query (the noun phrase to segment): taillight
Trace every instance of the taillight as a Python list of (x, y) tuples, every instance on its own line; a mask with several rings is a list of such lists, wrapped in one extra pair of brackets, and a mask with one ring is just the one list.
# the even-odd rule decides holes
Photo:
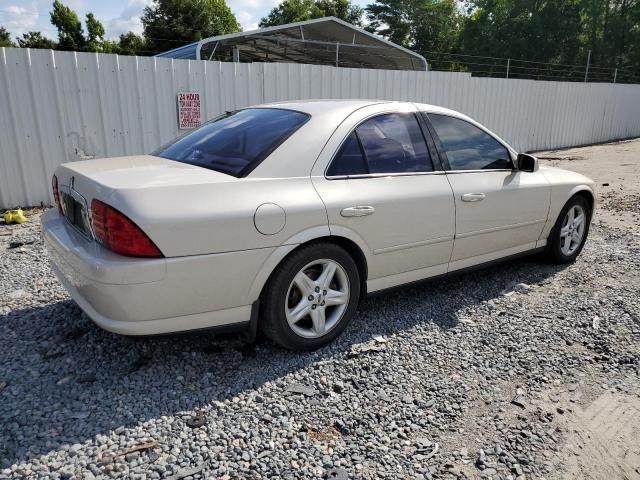
[(59, 192), (57, 176), (54, 174), (52, 178), (52, 190), (54, 198), (54, 200), (59, 211), (62, 212), (60, 197)]
[(109, 205), (97, 199), (93, 199), (91, 205), (91, 220), (93, 231), (97, 241), (107, 248), (117, 253), (124, 255), (138, 257), (163, 257), (162, 253), (146, 234), (133, 222), (123, 214)]

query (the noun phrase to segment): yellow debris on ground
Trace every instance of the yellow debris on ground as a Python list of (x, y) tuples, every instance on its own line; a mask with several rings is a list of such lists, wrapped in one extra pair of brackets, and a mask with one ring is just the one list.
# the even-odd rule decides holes
[(3, 216), (5, 223), (10, 224), (16, 223), (20, 224), (26, 222), (27, 220), (23, 213), (22, 209), (18, 209), (14, 210), (9, 210), (5, 212)]

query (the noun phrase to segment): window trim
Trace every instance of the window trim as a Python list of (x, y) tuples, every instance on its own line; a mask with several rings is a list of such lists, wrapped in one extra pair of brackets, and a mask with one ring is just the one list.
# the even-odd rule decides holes
[(232, 173), (223, 172), (196, 165), (195, 166), (227, 175), (237, 178), (245, 178), (294, 134), (307, 124), (311, 118), (311, 114), (296, 109), (276, 107), (259, 107), (250, 107), (242, 108), (225, 112), (207, 121), (196, 129), (187, 131), (158, 148), (150, 155), (182, 163), (181, 161), (172, 159), (165, 157), (160, 157), (160, 153), (171, 145), (179, 141), (184, 137), (205, 126), (242, 111), (249, 110), (277, 110), (298, 113), (306, 117), (302, 122), (283, 137), (270, 148), (264, 151), (255, 161), (244, 168), (236, 175)]
[[(393, 111), (377, 112), (363, 119), (346, 134), (336, 149), (324, 170), (323, 175), (326, 180), (336, 180), (357, 179), (408, 176), (439, 174), (444, 174), (437, 150), (434, 152), (435, 145), (431, 145), (427, 137), (431, 137), (430, 133), (425, 130), (425, 126), (421, 120), (422, 117), (421, 112), (416, 111), (410, 112)], [(372, 173), (352, 175), (339, 175), (331, 176), (327, 175), (328, 170), (336, 159), (351, 134), (355, 134), (362, 155), (366, 164), (368, 170), (369, 168), (368, 161), (361, 141), (356, 131), (358, 127), (370, 120), (377, 117), (390, 114), (413, 115), (418, 125), (430, 158), (433, 170), (422, 172), (405, 172), (383, 173)], [(434, 158), (438, 158), (437, 163)], [(434, 138), (431, 138), (432, 143)]]
[[(515, 164), (512, 153), (511, 148), (506, 144), (484, 128), (460, 117), (446, 113), (423, 111), (419, 112), (424, 119), (430, 132), (433, 136), (439, 156), (443, 165), (444, 171), (448, 174), (476, 173), (485, 172), (512, 172), (517, 170)], [(456, 170), (452, 169), (441, 141), (434, 127), (429, 118), (429, 115), (438, 115), (453, 118), (464, 122), (479, 129), (505, 148), (509, 156), (509, 161), (511, 164), (511, 168), (489, 169), (474, 169)]]

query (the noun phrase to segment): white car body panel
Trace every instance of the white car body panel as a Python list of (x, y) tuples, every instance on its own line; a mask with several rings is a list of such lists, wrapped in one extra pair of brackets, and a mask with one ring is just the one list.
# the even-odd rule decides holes
[[(447, 179), (443, 172), (434, 172), (410, 175), (393, 175), (371, 176), (366, 178), (326, 179), (325, 172), (344, 140), (354, 128), (367, 119), (377, 115), (398, 111), (418, 112), (412, 104), (400, 105), (388, 103), (361, 108), (348, 117), (334, 132), (314, 166), (312, 173), (313, 184), (326, 205), (329, 225), (332, 234), (343, 236), (352, 240), (356, 239), (367, 259), (368, 271), (368, 290), (372, 291), (393, 286), (395, 275), (428, 269), (431, 274), (445, 273), (453, 246), (455, 213), (454, 199)], [(356, 206), (371, 206), (376, 210), (373, 215), (361, 217), (342, 217), (341, 210)]]
[[(84, 311), (103, 328), (121, 334), (150, 335), (228, 325), (244, 325), (271, 274), (285, 257), (300, 245), (319, 239), (343, 238), (360, 250), (366, 264), (366, 288), (371, 292), (447, 273), (543, 246), (564, 204), (575, 192), (586, 191), (594, 197), (593, 181), (576, 173), (543, 167), (534, 172), (506, 171), (443, 172), (383, 175), (337, 179), (326, 178), (325, 172), (347, 135), (366, 118), (388, 112), (433, 112), (459, 117), (489, 131), (464, 115), (439, 107), (401, 102), (335, 100), (279, 103), (261, 108), (282, 108), (308, 112), (312, 117), (243, 179), (199, 167), (148, 155), (93, 160), (63, 164), (55, 171), (60, 187), (72, 186), (90, 204), (95, 197), (120, 211), (140, 227), (159, 248), (166, 258), (148, 259), (119, 256), (77, 232), (56, 209), (42, 216), (43, 232), (57, 276)], [(345, 217), (340, 213), (347, 207), (374, 207), (372, 215)], [(487, 198), (479, 202), (461, 202), (462, 194), (483, 192)], [(517, 153), (507, 145), (514, 160)]]
[[(450, 270), (467, 267), (476, 263), (472, 258), (537, 242), (548, 215), (550, 191), (548, 180), (539, 172), (501, 171), (458, 173), (447, 175), (454, 193), (456, 204), (456, 238), (450, 266)], [(463, 194), (481, 193), (487, 197), (483, 201), (473, 202), (462, 201)]]

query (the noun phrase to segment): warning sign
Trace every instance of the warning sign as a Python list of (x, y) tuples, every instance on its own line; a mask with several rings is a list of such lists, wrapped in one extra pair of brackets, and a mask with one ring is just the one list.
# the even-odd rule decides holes
[(201, 125), (201, 108), (200, 93), (179, 92), (177, 97), (178, 103), (178, 117), (179, 129), (187, 129), (196, 128)]

